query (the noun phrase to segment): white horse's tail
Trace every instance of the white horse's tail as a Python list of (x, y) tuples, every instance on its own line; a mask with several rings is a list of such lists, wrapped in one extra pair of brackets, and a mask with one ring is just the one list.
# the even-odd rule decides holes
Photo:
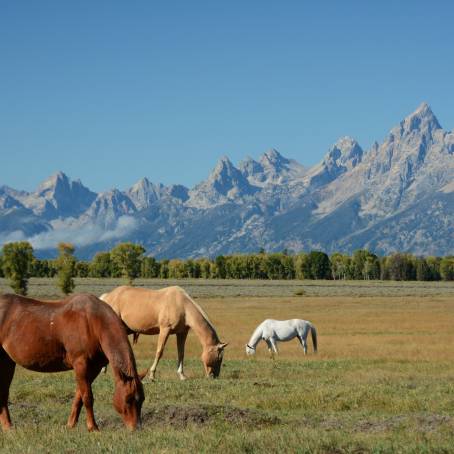
[(310, 324), (310, 327), (312, 339), (313, 344), (314, 352), (317, 352), (317, 332), (315, 327), (313, 326), (315, 325)]

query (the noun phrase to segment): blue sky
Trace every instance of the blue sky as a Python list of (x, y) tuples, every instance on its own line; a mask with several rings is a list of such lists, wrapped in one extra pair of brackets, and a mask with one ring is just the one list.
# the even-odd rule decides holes
[(46, 177), (59, 169), (97, 191), (117, 187), (124, 190), (144, 175), (157, 182), (193, 185), (206, 177), (221, 155), (226, 154), (236, 163), (247, 155), (255, 157), (272, 147), (304, 164), (315, 165), (338, 136), (353, 135), (365, 149), (375, 140), (381, 141), (389, 129), (426, 100), (445, 129), (454, 129), (454, 35), (452, 31), (454, 3), (450, 1), (303, 1), (156, 2), (87, 1), (67, 2), (42, 0), (38, 2), (1, 2), (0, 16), (0, 183), (31, 191)]

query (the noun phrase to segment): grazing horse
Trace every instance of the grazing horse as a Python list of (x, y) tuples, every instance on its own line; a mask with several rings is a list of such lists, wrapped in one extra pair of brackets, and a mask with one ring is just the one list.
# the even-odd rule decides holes
[(304, 350), (304, 353), (307, 354), (307, 341), (308, 332), (311, 331), (314, 352), (317, 352), (317, 335), (316, 330), (311, 322), (299, 319), (294, 319), (282, 321), (270, 319), (267, 319), (258, 326), (253, 333), (246, 347), (246, 352), (249, 356), (255, 354), (257, 344), (262, 340), (266, 342), (271, 355), (278, 352), (276, 342), (281, 341), (288, 341), (296, 337), (298, 338)]
[(100, 298), (112, 307), (128, 328), (130, 333), (134, 333), (134, 343), (136, 342), (139, 334), (159, 335), (155, 359), (148, 371), (147, 379), (153, 380), (157, 366), (161, 357), (169, 335), (176, 333), (178, 354), (178, 365), (177, 374), (182, 381), (186, 379), (183, 369), (184, 348), (189, 329), (193, 330), (201, 343), (203, 349), (201, 358), (205, 368), (205, 372), (208, 377), (215, 378), (219, 376), (224, 350), (227, 344), (220, 341), (214, 327), (203, 310), (182, 288), (175, 286), (155, 290), (125, 286), (120, 286), (109, 293), (103, 294)]
[(143, 388), (137, 373), (134, 356), (123, 324), (112, 309), (93, 295), (85, 294), (76, 294), (58, 302), (44, 302), (12, 294), (0, 295), (0, 423), (4, 429), (10, 429), (11, 423), (8, 407), (8, 395), (16, 364), (36, 372), (58, 372), (73, 369), (75, 373), (76, 389), (71, 411), (67, 424), (72, 429), (77, 423), (83, 404), (87, 413), (86, 425), (89, 431), (98, 430), (93, 411), (93, 397), (91, 385), (103, 366), (110, 362), (112, 368), (115, 382), (115, 388), (113, 404), (128, 428), (133, 430), (140, 424), (141, 408), (144, 398)]

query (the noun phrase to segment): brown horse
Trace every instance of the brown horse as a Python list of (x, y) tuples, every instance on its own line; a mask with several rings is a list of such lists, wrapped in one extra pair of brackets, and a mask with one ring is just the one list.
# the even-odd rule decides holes
[(31, 370), (41, 372), (56, 372), (74, 369), (76, 381), (76, 391), (67, 425), (72, 428), (77, 424), (82, 405), (86, 407), (88, 431), (98, 430), (93, 411), (93, 397), (91, 385), (103, 367), (110, 363), (112, 367), (115, 383), (114, 406), (129, 429), (135, 429), (140, 422), (142, 403), (144, 399), (143, 387), (138, 377), (134, 358), (124, 325), (111, 308), (93, 295), (85, 294), (76, 294), (60, 302), (43, 302), (16, 295), (0, 295), (0, 423), (4, 429), (10, 429), (11, 423), (8, 407), (8, 395), (16, 364)]
[(159, 335), (155, 359), (148, 372), (147, 378), (153, 380), (157, 366), (162, 354), (169, 335), (176, 333), (178, 353), (178, 375), (182, 380), (186, 379), (183, 370), (184, 348), (189, 329), (193, 329), (203, 347), (202, 358), (207, 376), (214, 378), (219, 376), (224, 350), (227, 344), (220, 342), (216, 331), (203, 310), (190, 297), (183, 289), (177, 286), (169, 287), (158, 290), (121, 286), (108, 293), (102, 295), (101, 299), (111, 306), (120, 317), (134, 336), (135, 342), (139, 334)]

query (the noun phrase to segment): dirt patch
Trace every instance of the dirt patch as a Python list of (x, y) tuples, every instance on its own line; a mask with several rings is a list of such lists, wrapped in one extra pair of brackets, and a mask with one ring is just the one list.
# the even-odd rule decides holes
[(331, 417), (316, 421), (306, 418), (302, 419), (302, 424), (307, 427), (320, 429), (328, 431), (346, 431), (368, 433), (374, 433), (390, 431), (403, 426), (411, 426), (415, 425), (420, 432), (430, 432), (438, 430), (442, 426), (448, 426), (454, 428), (454, 418), (446, 415), (432, 414), (424, 414), (416, 415), (398, 415), (383, 419), (362, 419), (352, 424), (340, 418)]
[(158, 408), (143, 414), (143, 425), (151, 424), (168, 425), (178, 428), (183, 428), (189, 425), (194, 425), (201, 426), (209, 423), (226, 421), (231, 424), (239, 426), (249, 426), (253, 427), (279, 424), (280, 420), (276, 417), (265, 414), (256, 410), (244, 409), (232, 407), (217, 406), (183, 407), (172, 405)]
[(275, 386), (274, 384), (266, 382), (255, 382), (254, 381), (253, 386), (257, 386), (265, 388), (274, 388)]
[(396, 416), (382, 420), (361, 420), (356, 423), (354, 427), (354, 431), (359, 432), (382, 432), (391, 430), (399, 426), (407, 421), (408, 417), (401, 415)]
[(446, 415), (432, 414), (428, 414), (426, 415), (421, 415), (416, 418), (417, 423), (421, 430), (429, 432), (436, 430), (442, 425), (447, 425), (454, 429), (454, 418)]

